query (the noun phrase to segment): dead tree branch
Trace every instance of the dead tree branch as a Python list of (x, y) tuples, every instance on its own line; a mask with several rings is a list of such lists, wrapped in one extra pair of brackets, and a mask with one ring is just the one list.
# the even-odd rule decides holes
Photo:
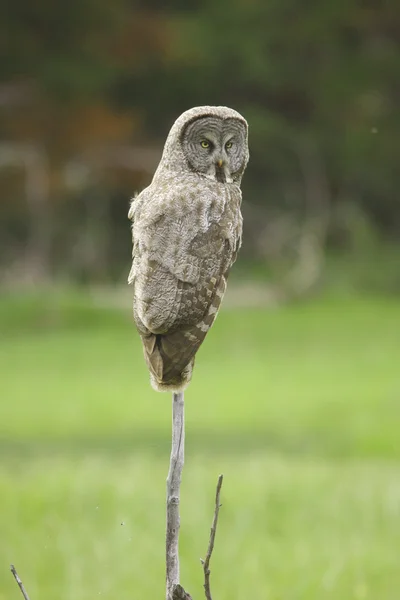
[(204, 576), (204, 585), (203, 585), (205, 592), (206, 600), (212, 600), (211, 592), (210, 587), (210, 572), (209, 565), (214, 546), (216, 532), (220, 506), (221, 508), (220, 499), (220, 493), (223, 481), (223, 475), (221, 474), (218, 479), (216, 490), (215, 503), (214, 515), (210, 533), (209, 543), (207, 553), (204, 562), (201, 558), (201, 562), (203, 566)]
[(169, 472), (167, 479), (166, 551), (166, 599), (169, 600), (185, 596), (176, 596), (177, 590), (174, 594), (174, 588), (180, 587), (179, 584), (180, 573), (179, 568), (179, 538), (180, 520), (179, 509), (181, 476), (184, 463), (184, 444), (185, 438), (184, 415), (184, 395), (182, 391), (178, 393), (173, 393), (172, 408), (172, 443)]
[(29, 600), (29, 597), (19, 576), (16, 570), (14, 565), (10, 565), (10, 569), (18, 585), (25, 600)]
[[(184, 392), (173, 393), (172, 406), (172, 444), (169, 470), (167, 480), (166, 549), (166, 600), (192, 600), (190, 594), (180, 585), (179, 546), (180, 516), (179, 512), (181, 479), (184, 462), (185, 427), (184, 416)], [(212, 600), (210, 588), (210, 572), (209, 565), (214, 547), (220, 505), (220, 494), (224, 475), (219, 475), (216, 491), (214, 514), (206, 557), (204, 562), (201, 558), (204, 574), (204, 586), (206, 600)]]

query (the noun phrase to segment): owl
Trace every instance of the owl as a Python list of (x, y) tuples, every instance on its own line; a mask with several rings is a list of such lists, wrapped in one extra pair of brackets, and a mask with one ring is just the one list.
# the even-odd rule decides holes
[(145, 359), (150, 372), (151, 385), (158, 391), (182, 392), (190, 382), (196, 353), (215, 319), (225, 292), (228, 274), (237, 257), (242, 235), (241, 195), (240, 184), (249, 158), (247, 122), (237, 111), (226, 107), (202, 106), (185, 111), (173, 125), (168, 135), (160, 162), (150, 185), (132, 200), (128, 216), (132, 223), (132, 265), (128, 280), (133, 287), (133, 308), (134, 320), (142, 341)]

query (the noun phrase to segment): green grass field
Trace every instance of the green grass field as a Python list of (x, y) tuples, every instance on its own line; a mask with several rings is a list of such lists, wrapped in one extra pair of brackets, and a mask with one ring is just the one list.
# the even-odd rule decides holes
[[(323, 299), (274, 310), (223, 310), (198, 355), (194, 378), (186, 396), (186, 460), (181, 493), (181, 582), (196, 600), (203, 597), (200, 558), (206, 552), (217, 475), (224, 472), (223, 504), (211, 570), (213, 596), (217, 600), (260, 598), (270, 600), (372, 599), (399, 600), (400, 591), (400, 303), (393, 298)], [(88, 295), (60, 294), (22, 298), (0, 298), (0, 451), (0, 600), (19, 599), (20, 592), (7, 568), (14, 562), (33, 600), (124, 600), (164, 598), (165, 479), (168, 471), (170, 440), (170, 397), (151, 391), (138, 338), (127, 313), (99, 307)]]

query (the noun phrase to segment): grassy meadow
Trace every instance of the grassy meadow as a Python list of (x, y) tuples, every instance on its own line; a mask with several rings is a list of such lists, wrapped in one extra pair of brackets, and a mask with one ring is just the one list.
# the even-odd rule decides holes
[[(196, 600), (203, 597), (200, 558), (206, 553), (217, 475), (225, 473), (219, 527), (211, 566), (212, 592), (216, 600), (284, 600), (367, 599), (398, 600), (400, 591), (400, 304), (396, 298), (350, 297), (325, 298), (274, 309), (223, 309), (199, 353), (192, 383), (186, 394), (186, 459), (181, 492), (181, 582)], [(127, 311), (101, 305), (87, 293), (52, 293), (25, 296), (2, 296), (0, 303), (0, 600), (18, 599), (21, 595), (8, 569), (14, 562), (33, 600), (154, 599), (164, 597), (165, 481), (168, 469), (170, 442), (170, 397), (150, 389), (139, 340)]]

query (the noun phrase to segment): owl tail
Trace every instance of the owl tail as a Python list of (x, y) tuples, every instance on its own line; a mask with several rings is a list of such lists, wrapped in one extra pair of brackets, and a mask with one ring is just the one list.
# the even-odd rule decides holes
[(152, 386), (156, 391), (163, 392), (180, 392), (184, 390), (189, 384), (191, 380), (193, 370), (194, 362), (194, 358), (175, 379), (170, 379), (166, 380), (164, 379), (160, 380), (154, 376), (154, 374), (150, 371), (150, 381)]
[(191, 380), (194, 363), (194, 356), (205, 336), (201, 335), (194, 336), (190, 330), (180, 331), (164, 334), (151, 334), (141, 335), (144, 351), (144, 356), (150, 372), (151, 386), (158, 391), (169, 391), (175, 392), (182, 391), (187, 387)]

